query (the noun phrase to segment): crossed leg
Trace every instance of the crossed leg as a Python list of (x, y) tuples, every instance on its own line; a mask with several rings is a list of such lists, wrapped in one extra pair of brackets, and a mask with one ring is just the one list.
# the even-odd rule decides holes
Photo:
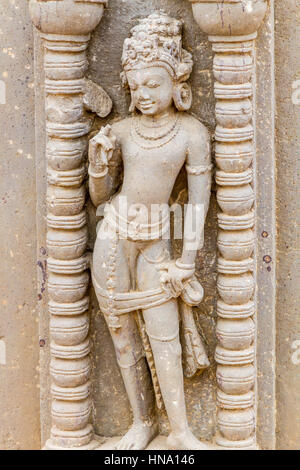
[(116, 353), (117, 359), (133, 413), (133, 424), (129, 430), (120, 441), (116, 444), (115, 448), (121, 450), (144, 450), (158, 433), (158, 428), (155, 415), (155, 402), (151, 378), (149, 372), (148, 366), (145, 359), (140, 337), (134, 317), (134, 313), (120, 316), (121, 328), (115, 331), (110, 329), (110, 331)]
[[(133, 312), (132, 313), (121, 315), (119, 319), (122, 327), (115, 330), (109, 328), (116, 354), (117, 359), (133, 413), (133, 425), (125, 435), (116, 445), (116, 449), (125, 450), (144, 450), (158, 433), (158, 428), (155, 416), (155, 402), (151, 378), (147, 364), (144, 355), (143, 347)], [(98, 284), (105, 290), (106, 268), (108, 263), (109, 249), (109, 240), (102, 239), (100, 243), (96, 243), (93, 262), (93, 274)], [(116, 288), (118, 292), (128, 292), (130, 289), (130, 274), (128, 264), (128, 254), (125, 249), (124, 245), (124, 241), (121, 240), (118, 247), (116, 270), (117, 278), (117, 286)], [(108, 325), (109, 324), (108, 317), (104, 315)]]
[[(177, 299), (172, 299), (157, 307), (150, 308), (143, 311), (144, 318), (154, 357), (156, 369), (164, 401), (171, 427), (171, 433), (168, 438), (169, 447), (178, 450), (203, 450), (208, 448), (194, 437), (188, 426), (186, 412), (184, 393), (181, 348), (179, 337), (179, 317)], [(157, 424), (154, 418), (154, 397), (152, 384), (148, 368), (144, 356), (140, 337), (133, 313), (120, 316), (121, 327), (116, 330), (110, 329), (111, 334), (125, 386), (132, 409), (134, 418), (132, 427), (115, 447), (124, 450), (133, 449), (140, 450), (145, 448), (158, 432)], [(123, 241), (118, 246), (116, 270), (117, 284), (116, 288), (117, 292), (128, 292), (131, 287), (130, 266), (135, 265), (137, 259), (136, 273), (138, 290), (142, 291), (160, 287), (160, 277), (156, 261), (161, 260), (162, 256), (166, 249), (165, 241), (160, 241), (144, 244), (142, 248), (142, 254), (138, 254), (139, 250), (137, 245)], [(94, 276), (99, 285), (105, 289), (106, 267), (108, 263), (109, 241), (95, 244), (93, 268)]]
[[(164, 402), (170, 423), (171, 431), (167, 441), (169, 447), (178, 450), (206, 450), (207, 446), (201, 442), (193, 435), (188, 426), (185, 401), (184, 390), (182, 362), (182, 354), (179, 333), (179, 318), (178, 303), (176, 299), (171, 299), (162, 305), (144, 310), (143, 313), (147, 331), (150, 341), (153, 353), (158, 378)], [(160, 283), (159, 277), (159, 273), (155, 264), (148, 263), (146, 257), (149, 259), (157, 254), (159, 246), (151, 244), (138, 261), (137, 277), (139, 290), (146, 290), (152, 288), (158, 287)]]

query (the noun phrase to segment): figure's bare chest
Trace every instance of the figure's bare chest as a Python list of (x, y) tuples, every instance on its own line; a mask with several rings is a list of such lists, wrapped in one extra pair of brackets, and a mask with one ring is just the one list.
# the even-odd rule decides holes
[(128, 135), (128, 138), (124, 139), (122, 147), (122, 154), (124, 166), (124, 170), (129, 172), (140, 173), (145, 177), (150, 172), (155, 172), (157, 176), (177, 175), (184, 163), (186, 158), (186, 147), (179, 136), (172, 141), (161, 146), (153, 142), (145, 141), (145, 146), (142, 146), (143, 142), (139, 143), (135, 142)]

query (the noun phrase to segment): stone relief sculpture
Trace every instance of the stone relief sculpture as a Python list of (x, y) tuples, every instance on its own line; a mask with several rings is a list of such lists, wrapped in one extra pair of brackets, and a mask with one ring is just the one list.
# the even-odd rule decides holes
[[(92, 200), (97, 207), (106, 202), (105, 216), (97, 235), (91, 270), (96, 293), (111, 334), (134, 417), (133, 427), (116, 446), (121, 449), (144, 449), (158, 432), (155, 416), (155, 399), (159, 409), (165, 406), (171, 426), (168, 447), (178, 449), (205, 449), (206, 445), (198, 441), (187, 427), (182, 373), (189, 377), (210, 365), (193, 318), (192, 307), (202, 301), (203, 290), (195, 275), (195, 257), (203, 242), (204, 221), (209, 202), (211, 165), (208, 133), (203, 125), (187, 113), (192, 101), (191, 91), (187, 82), (193, 66), (191, 55), (182, 48), (181, 37), (182, 23), (160, 12), (140, 21), (124, 44), (122, 82), (130, 88), (132, 117), (103, 128), (89, 143), (89, 186)], [(89, 110), (104, 118), (109, 113), (113, 103), (101, 87), (84, 78), (88, 65), (86, 53), (91, 33), (101, 20), (106, 0), (30, 0), (30, 13), (45, 45), (44, 53), (47, 177), (47, 280), (49, 303), (51, 342), (51, 436), (45, 447), (49, 449), (91, 449), (100, 448), (91, 425), (89, 311), (89, 258), (86, 252), (88, 237), (85, 202), (86, 152), (93, 118)], [(217, 364), (217, 444), (222, 447), (247, 448), (256, 446), (256, 389), (255, 338), (256, 334), (255, 219), (255, 148), (254, 51), (255, 39), (268, 5), (264, 0), (249, 1), (245, 9), (242, 0), (190, 0), (196, 22), (207, 35), (213, 47), (217, 128), (215, 134), (219, 213), (218, 260), (217, 348), (215, 357)], [(184, 165), (188, 176), (189, 205), (185, 216), (183, 250), (180, 259), (173, 259), (170, 240), (170, 222), (168, 202), (176, 177)]]
[[(122, 60), (123, 68), (122, 79), (124, 84), (129, 86), (131, 97), (130, 111), (133, 116), (103, 128), (89, 142), (89, 190), (92, 201), (96, 207), (109, 200), (105, 207), (105, 215), (97, 234), (92, 261), (92, 278), (97, 297), (111, 334), (120, 368), (133, 413), (133, 425), (117, 445), (117, 449), (144, 449), (158, 432), (155, 414), (155, 396), (158, 408), (165, 406), (171, 429), (167, 442), (169, 447), (175, 449), (205, 449), (206, 445), (197, 440), (189, 429), (187, 420), (183, 384), (182, 350), (185, 373), (190, 376), (210, 365), (193, 319), (192, 306), (200, 303), (203, 297), (203, 290), (195, 275), (195, 260), (197, 252), (203, 245), (204, 219), (209, 206), (211, 178), (210, 138), (206, 129), (197, 119), (186, 113), (192, 102), (191, 89), (187, 83), (193, 64), (191, 55), (182, 48), (182, 23), (161, 12), (156, 12), (141, 20), (132, 30), (130, 39), (125, 39)], [(185, 164), (188, 177), (189, 204), (185, 219), (182, 256), (175, 261), (172, 257), (170, 239), (170, 218), (168, 203), (177, 175)]]

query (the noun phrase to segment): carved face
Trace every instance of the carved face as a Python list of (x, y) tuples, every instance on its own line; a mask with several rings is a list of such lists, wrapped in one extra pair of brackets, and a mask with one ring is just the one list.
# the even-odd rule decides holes
[(153, 67), (127, 71), (127, 78), (131, 92), (132, 104), (141, 112), (146, 115), (154, 116), (162, 113), (171, 106), (173, 99), (173, 79), (164, 67), (154, 66)]

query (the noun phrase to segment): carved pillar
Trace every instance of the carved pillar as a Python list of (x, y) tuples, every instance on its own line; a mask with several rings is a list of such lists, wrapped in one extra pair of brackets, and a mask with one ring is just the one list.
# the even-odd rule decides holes
[(230, 448), (245, 448), (255, 446), (255, 407), (255, 310), (256, 303), (254, 266), (255, 262), (255, 140), (253, 107), (254, 81), (253, 73), (255, 64), (254, 44), (258, 29), (266, 13), (267, 3), (262, 0), (205, 0), (191, 0), (195, 20), (203, 31), (208, 34), (214, 53), (213, 69), (215, 80), (214, 90), (216, 101), (215, 155), (217, 168), (216, 179), (218, 187), (217, 198), (220, 209), (218, 216), (219, 231), (218, 240), (219, 257), (218, 262), (218, 280), (217, 284), (219, 295), (217, 310), (218, 315), (217, 330), (218, 344), (216, 350), (218, 392), (217, 396), (218, 412), (218, 431), (216, 440), (218, 445)]
[(88, 335), (89, 328), (87, 287), (89, 283), (88, 262), (85, 254), (88, 236), (86, 223), (85, 200), (85, 180), (86, 166), (85, 161), (87, 142), (86, 136), (90, 129), (91, 122), (84, 109), (83, 97), (85, 83), (84, 76), (87, 66), (86, 52), (91, 32), (100, 21), (106, 0), (30, 0), (30, 11), (33, 22), (44, 40), (45, 50), (44, 68), (45, 72), (45, 105), (47, 140), (47, 206), (48, 285), (51, 338), (51, 374), (53, 381), (51, 389), (52, 397), (52, 423), (51, 436), (46, 445), (46, 449), (66, 449), (70, 448), (91, 449), (97, 446), (90, 421), (91, 406), (89, 377), (90, 371), (90, 345)]

